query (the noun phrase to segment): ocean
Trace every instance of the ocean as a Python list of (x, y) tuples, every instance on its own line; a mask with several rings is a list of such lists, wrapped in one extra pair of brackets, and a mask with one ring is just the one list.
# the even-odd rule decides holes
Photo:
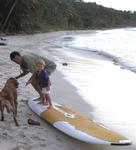
[(123, 29), (117, 29), (100, 31), (96, 31), (96, 33), (91, 34), (77, 35), (70, 37), (71, 36), (67, 37), (67, 36), (62, 37), (62, 43), (64, 47), (81, 50), (85, 52), (86, 51), (90, 51), (102, 56), (113, 59), (116, 63), (118, 63), (124, 67), (136, 72), (136, 50), (135, 46), (136, 40), (136, 28), (127, 28)]
[[(135, 92), (136, 86), (136, 45), (135, 47), (136, 39), (136, 28), (121, 28), (123, 29), (100, 30), (92, 31), (94, 32), (89, 31), (82, 34), (71, 34), (65, 35), (58, 37), (52, 41), (52, 45), (57, 46), (56, 51), (53, 51), (53, 54), (57, 61), (59, 71), (61, 71), (65, 77), (69, 82), (76, 87), (78, 92), (84, 99), (89, 105), (93, 106), (94, 109), (89, 112), (90, 115), (93, 115), (95, 120), (116, 131), (118, 131), (133, 141), (134, 145), (136, 145), (136, 121), (135, 117), (136, 111), (135, 107), (136, 105), (136, 96)], [(66, 65), (62, 65), (63, 62)]]

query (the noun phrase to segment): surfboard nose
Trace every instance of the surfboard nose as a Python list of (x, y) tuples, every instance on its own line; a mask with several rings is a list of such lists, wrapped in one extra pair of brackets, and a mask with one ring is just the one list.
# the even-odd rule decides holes
[(110, 144), (113, 145), (122, 146), (127, 145), (125, 146), (133, 144), (132, 143), (132, 141), (130, 140), (120, 140), (120, 141), (116, 143), (115, 141), (115, 143), (113, 142)]

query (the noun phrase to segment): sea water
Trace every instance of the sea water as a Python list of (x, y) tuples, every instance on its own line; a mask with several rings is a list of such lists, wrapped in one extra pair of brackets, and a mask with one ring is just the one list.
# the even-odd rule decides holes
[(66, 62), (67, 66), (58, 65), (58, 69), (65, 75), (66, 79), (70, 81), (77, 89), (79, 93), (84, 99), (88, 104), (94, 107), (93, 112), (91, 109), (89, 113), (95, 117), (95, 120), (100, 122), (108, 127), (118, 131), (133, 140), (134, 144), (136, 143), (136, 121), (135, 117), (136, 111), (136, 76), (135, 71), (136, 73), (136, 28), (125, 28), (121, 29), (103, 30), (98, 30), (94, 32), (87, 32), (83, 34), (72, 35), (68, 35), (62, 36), (53, 41), (54, 44), (58, 46), (57, 52), (55, 56), (59, 63), (57, 64), (61, 64), (61, 62)]

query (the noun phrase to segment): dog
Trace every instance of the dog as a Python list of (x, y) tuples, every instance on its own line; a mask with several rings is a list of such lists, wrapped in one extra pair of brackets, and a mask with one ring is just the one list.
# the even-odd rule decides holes
[(14, 78), (9, 78), (6, 82), (6, 83), (4, 87), (0, 92), (0, 105), (1, 117), (1, 121), (4, 121), (4, 108), (6, 108), (8, 113), (11, 112), (13, 113), (13, 118), (16, 126), (19, 126), (17, 119), (17, 107), (18, 103), (17, 102), (17, 89), (19, 84), (17, 80)]

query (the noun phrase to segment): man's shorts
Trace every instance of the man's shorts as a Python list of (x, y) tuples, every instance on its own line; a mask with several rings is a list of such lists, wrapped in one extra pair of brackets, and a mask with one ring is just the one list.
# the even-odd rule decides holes
[(50, 90), (47, 90), (47, 88), (42, 88), (42, 89), (41, 93), (44, 94), (50, 94)]

